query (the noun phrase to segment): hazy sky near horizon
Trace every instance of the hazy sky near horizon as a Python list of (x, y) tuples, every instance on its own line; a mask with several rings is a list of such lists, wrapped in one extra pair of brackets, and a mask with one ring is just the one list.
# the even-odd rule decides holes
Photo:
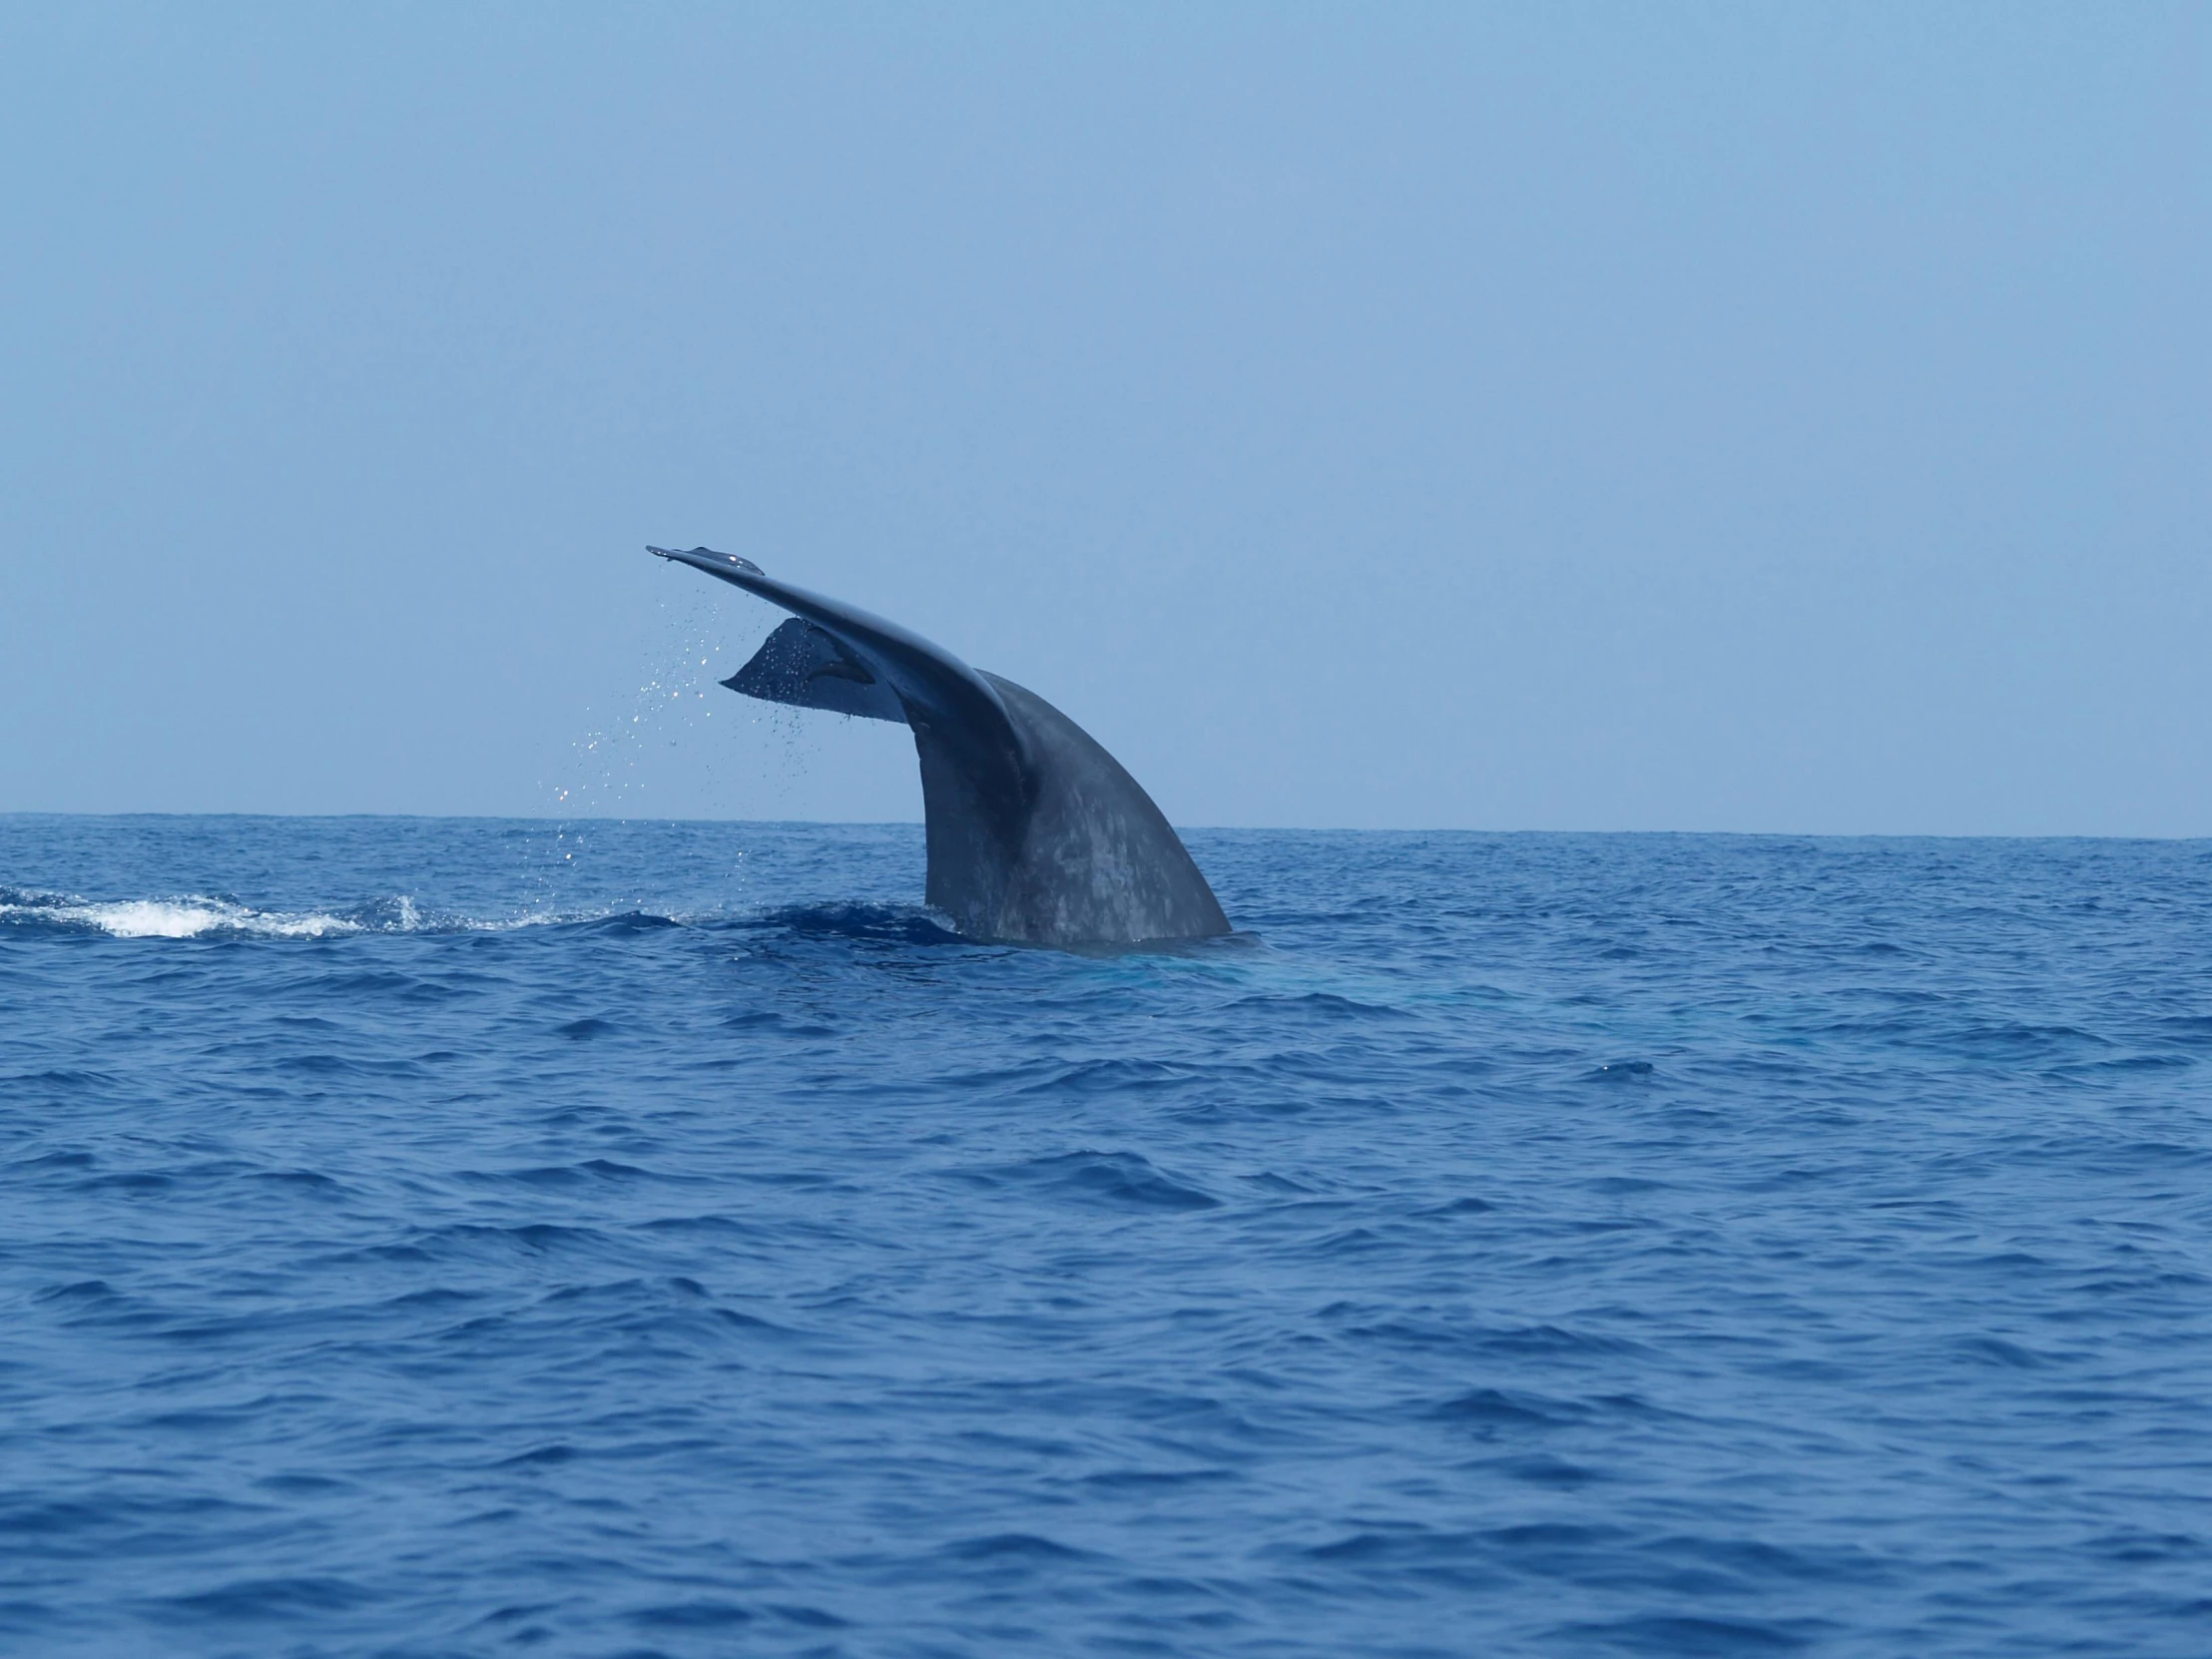
[(1047, 696), (1103, 740), (1181, 824), (2212, 835), (2212, 10), (2201, 7), (1914, 6), (11, 7), (0, 24), (0, 810), (393, 812), (856, 819), (919, 817), (912, 749), (902, 729), (765, 711), (715, 688), (779, 617), (641, 548), (706, 543), (890, 617)]

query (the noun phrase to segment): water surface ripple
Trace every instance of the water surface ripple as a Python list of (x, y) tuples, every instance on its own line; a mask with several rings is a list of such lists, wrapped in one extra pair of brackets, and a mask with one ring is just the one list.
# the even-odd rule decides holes
[(1088, 955), (968, 945), (919, 909), (919, 829), (13, 817), (0, 840), (0, 1649), (47, 1654), (2007, 1654), (2212, 1652), (2212, 847), (2199, 843), (1215, 832), (1190, 837), (1243, 935), (1174, 951)]

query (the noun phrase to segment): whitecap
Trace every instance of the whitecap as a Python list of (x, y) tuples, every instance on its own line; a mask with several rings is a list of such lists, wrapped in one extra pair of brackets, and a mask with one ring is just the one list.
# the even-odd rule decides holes
[(271, 912), (201, 895), (94, 902), (55, 900), (0, 904), (0, 916), (93, 928), (118, 938), (191, 938), (214, 932), (232, 932), (271, 937), (318, 937), (360, 931), (360, 923), (319, 912)]

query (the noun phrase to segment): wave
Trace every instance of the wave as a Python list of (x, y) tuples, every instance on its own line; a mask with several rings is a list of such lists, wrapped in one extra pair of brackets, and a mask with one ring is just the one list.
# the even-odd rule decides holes
[(121, 939), (191, 939), (214, 938), (317, 939), (366, 934), (502, 932), (549, 926), (616, 935), (695, 926), (777, 931), (801, 937), (842, 938), (873, 943), (936, 945), (965, 942), (930, 912), (917, 907), (844, 903), (787, 906), (752, 912), (662, 913), (633, 906), (558, 911), (542, 910), (495, 916), (425, 911), (405, 894), (340, 910), (262, 908), (225, 896), (193, 893), (105, 900), (0, 887), (0, 927), (98, 934)]
[(940, 915), (923, 907), (856, 902), (839, 902), (779, 906), (748, 917), (732, 918), (742, 925), (770, 928), (809, 938), (840, 938), (863, 942), (927, 946), (972, 943), (950, 927)]
[[(287, 909), (258, 906), (227, 896), (194, 892), (113, 899), (0, 887), (0, 928), (102, 935), (119, 939), (327, 939), (355, 935), (480, 933), (549, 928), (619, 936), (679, 928), (728, 929), (743, 933), (779, 935), (796, 942), (820, 941), (908, 948), (974, 945), (939, 913), (924, 906), (848, 901), (785, 904), (759, 908), (653, 909), (634, 904), (584, 908), (522, 910), (498, 916), (424, 908), (402, 894), (349, 907)], [(1205, 954), (1258, 942), (1250, 933), (1217, 939), (1088, 946), (1074, 952), (1083, 955)]]
[(530, 914), (493, 920), (425, 915), (404, 895), (344, 910), (260, 908), (229, 897), (197, 893), (99, 900), (79, 896), (0, 888), (0, 926), (100, 934), (121, 939), (195, 939), (208, 937), (313, 939), (360, 934), (498, 930), (577, 918)]
[(194, 938), (212, 934), (309, 938), (367, 930), (360, 920), (316, 911), (294, 912), (265, 911), (225, 899), (195, 894), (168, 897), (99, 901), (12, 893), (0, 898), (0, 923), (102, 932), (117, 938)]

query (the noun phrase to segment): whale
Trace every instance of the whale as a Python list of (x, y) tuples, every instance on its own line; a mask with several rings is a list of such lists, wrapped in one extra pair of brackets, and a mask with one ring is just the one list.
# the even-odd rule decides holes
[(923, 792), (926, 853), (925, 901), (976, 940), (1064, 947), (1197, 939), (1230, 933), (1228, 917), (1188, 849), (1151, 798), (1103, 747), (1044, 698), (1007, 679), (972, 668), (947, 650), (863, 610), (773, 578), (748, 558), (700, 547), (687, 550), (647, 547), (650, 554), (711, 574), (790, 613), (743, 668), (720, 685), (761, 701), (906, 725), (913, 735)]

